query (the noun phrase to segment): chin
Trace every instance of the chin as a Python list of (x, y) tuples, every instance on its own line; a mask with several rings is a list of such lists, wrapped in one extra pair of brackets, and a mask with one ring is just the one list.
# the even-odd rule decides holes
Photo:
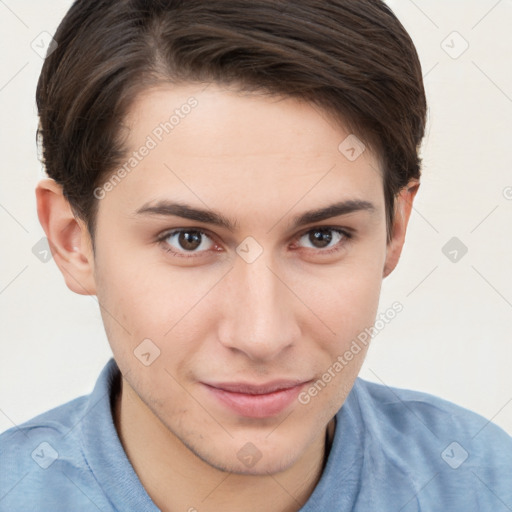
[[(285, 446), (276, 447), (268, 446), (260, 451), (255, 445), (249, 441), (242, 443), (236, 443), (236, 447), (232, 447), (233, 441), (232, 439), (228, 446), (225, 445), (214, 451), (208, 450), (208, 447), (202, 447), (194, 446), (184, 443), (197, 457), (210, 466), (222, 471), (240, 475), (265, 476), (282, 472), (288, 469), (296, 463), (298, 458), (295, 450), (291, 451), (287, 451)], [(231, 452), (235, 456), (228, 456)]]

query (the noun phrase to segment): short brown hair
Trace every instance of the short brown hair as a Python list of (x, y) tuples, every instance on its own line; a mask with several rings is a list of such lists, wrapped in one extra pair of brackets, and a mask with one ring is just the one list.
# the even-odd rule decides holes
[(321, 108), (362, 141), (378, 158), (382, 170), (389, 241), (393, 220), (396, 194), (413, 178), (419, 179), (421, 163), (418, 152), (425, 130), (427, 108), (420, 62), (413, 42), (403, 26), (388, 6), (379, 0), (76, 0), (60, 24), (54, 37), (58, 45), (46, 59), (38, 83), (36, 97), (40, 120), (38, 135), (47, 174), (60, 184), (75, 214), (86, 222), (93, 240), (98, 199), (92, 193), (121, 162), (126, 151), (120, 139), (120, 125), (136, 95), (146, 88), (163, 82), (176, 83), (212, 82), (237, 86), (240, 91), (257, 91), (305, 100)]

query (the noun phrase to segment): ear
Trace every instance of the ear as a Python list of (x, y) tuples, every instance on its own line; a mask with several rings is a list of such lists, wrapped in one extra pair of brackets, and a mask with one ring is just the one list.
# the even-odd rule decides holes
[(81, 220), (76, 218), (68, 201), (64, 196), (62, 187), (52, 179), (43, 179), (38, 184), (36, 188), (37, 211), (39, 220), (48, 240), (53, 257), (62, 274), (69, 289), (78, 294), (87, 295), (96, 295), (96, 288), (94, 278), (94, 257), (91, 240), (86, 224)]
[(399, 193), (395, 200), (395, 212), (391, 239), (387, 244), (386, 258), (383, 273), (383, 278), (387, 277), (395, 268), (399, 260), (405, 240), (406, 231), (412, 208), (414, 199), (419, 188), (420, 184), (418, 180), (411, 180)]

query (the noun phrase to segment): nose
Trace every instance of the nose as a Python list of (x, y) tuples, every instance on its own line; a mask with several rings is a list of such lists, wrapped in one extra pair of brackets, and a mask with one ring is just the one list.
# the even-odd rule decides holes
[(234, 267), (227, 277), (221, 289), (223, 312), (218, 334), (220, 343), (234, 351), (242, 352), (247, 357), (254, 361), (265, 362), (278, 358), (284, 351), (291, 348), (297, 341), (301, 334), (295, 313), (300, 312), (301, 303), (279, 272), (274, 269), (270, 257), (265, 257), (265, 252), (255, 261), (249, 264), (241, 258), (237, 258)]

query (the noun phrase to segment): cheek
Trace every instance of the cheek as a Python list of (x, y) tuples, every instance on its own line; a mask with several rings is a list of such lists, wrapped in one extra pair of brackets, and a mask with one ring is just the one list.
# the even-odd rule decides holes
[[(374, 258), (366, 261), (362, 259), (341, 265), (335, 269), (331, 269), (329, 273), (320, 280), (312, 280), (302, 288), (302, 293), (307, 297), (315, 311), (336, 334), (339, 343), (345, 342), (373, 324), (377, 313), (382, 281), (382, 267), (384, 258)], [(323, 284), (319, 288), (319, 282)]]
[(150, 354), (149, 358), (155, 360), (155, 366), (177, 367), (190, 359), (191, 353), (196, 347), (193, 340), (201, 339), (201, 326), (205, 321), (202, 300), (219, 277), (200, 277), (196, 271), (193, 277), (190, 272), (174, 269), (164, 263), (135, 258), (121, 258), (113, 251), (106, 250), (97, 261), (97, 294), (108, 339), (115, 357), (126, 368), (142, 363), (136, 359), (142, 354)]

